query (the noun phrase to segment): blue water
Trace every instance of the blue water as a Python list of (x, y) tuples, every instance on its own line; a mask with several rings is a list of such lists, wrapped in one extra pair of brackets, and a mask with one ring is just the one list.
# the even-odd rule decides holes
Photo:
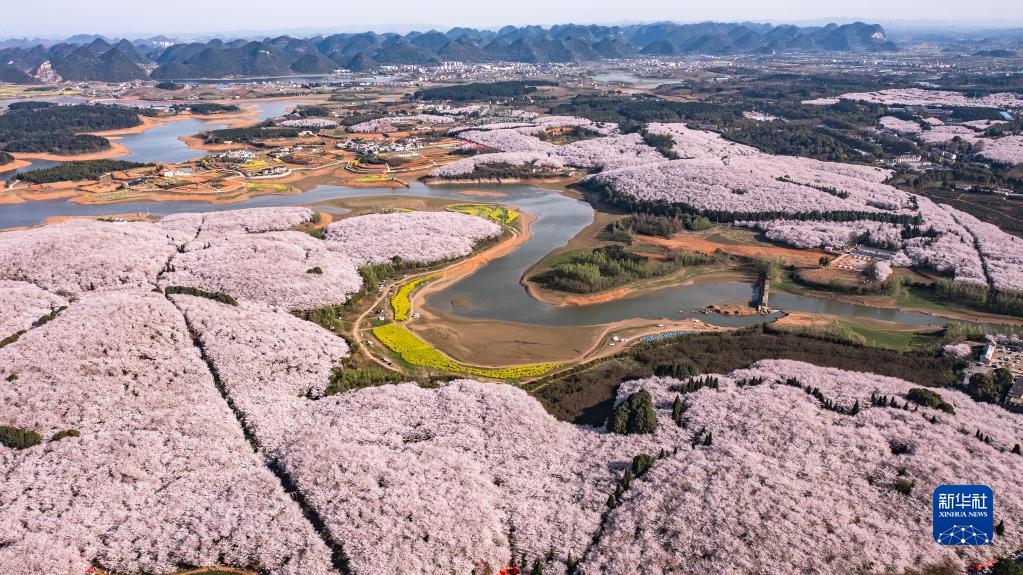
[(185, 120), (171, 121), (137, 134), (133, 134), (113, 139), (116, 143), (127, 147), (133, 152), (129, 155), (117, 159), (139, 162), (180, 163), (206, 156), (206, 151), (190, 148), (178, 138), (227, 127), (222, 124), (203, 122), (197, 119), (187, 119)]
[[(116, 139), (117, 143), (125, 146), (132, 150), (132, 154), (121, 159), (140, 162), (181, 163), (204, 156), (206, 152), (188, 147), (180, 138), (211, 130), (221, 129), (227, 126), (215, 122), (196, 119), (187, 119), (169, 122), (141, 133), (126, 136)], [(297, 105), (294, 101), (267, 101), (252, 103), (242, 103), (242, 105), (252, 105), (259, 108), (258, 120), (262, 121), (271, 118), (280, 116)]]
[(18, 174), (29, 170), (46, 168), (54, 166), (61, 162), (46, 160), (34, 160), (27, 165), (13, 170), (0, 173), (0, 181), (6, 182)]
[[(118, 159), (140, 162), (173, 163), (180, 163), (202, 157), (206, 152), (188, 147), (180, 138), (206, 131), (224, 128), (226, 125), (194, 119), (186, 119), (168, 122), (141, 133), (112, 138), (116, 143), (126, 146), (133, 152), (129, 155)], [(259, 110), (258, 119), (262, 121), (281, 116), (296, 106), (296, 102), (288, 100), (269, 101), (239, 104), (256, 106)], [(0, 181), (8, 181), (17, 174), (25, 171), (50, 167), (59, 162), (46, 160), (34, 160), (30, 165), (20, 169), (0, 174)], [(138, 106), (152, 105), (152, 103), (136, 100), (116, 100), (118, 104)], [(81, 101), (81, 98), (64, 97), (50, 100), (64, 102)]]

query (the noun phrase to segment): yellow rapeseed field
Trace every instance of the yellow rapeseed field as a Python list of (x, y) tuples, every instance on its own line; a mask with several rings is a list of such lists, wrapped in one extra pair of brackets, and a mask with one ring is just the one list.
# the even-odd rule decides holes
[(399, 288), (395, 294), (390, 300), (390, 304), (394, 313), (394, 319), (397, 321), (406, 321), (409, 317), (408, 315), (411, 308), (410, 296), (418, 287), (428, 282), (440, 278), (439, 274), (426, 277), (420, 278), (407, 283)]
[(503, 225), (508, 226), (512, 226), (517, 219), (519, 215), (518, 211), (504, 207), (491, 204), (463, 204), (448, 207), (448, 211), (462, 213), (490, 219)]

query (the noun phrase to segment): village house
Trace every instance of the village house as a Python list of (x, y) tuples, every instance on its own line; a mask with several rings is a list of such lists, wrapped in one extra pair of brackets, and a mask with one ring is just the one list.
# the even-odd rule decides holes
[(232, 150), (218, 155), (217, 158), (235, 162), (252, 160), (256, 158), (255, 152), (248, 150)]
[(1010, 389), (1005, 402), (1009, 405), (1019, 407), (1023, 407), (1023, 376), (1017, 376), (1012, 387)]
[(987, 344), (984, 348), (980, 358), (981, 363), (990, 365), (992, 363), (996, 349), (995, 344)]

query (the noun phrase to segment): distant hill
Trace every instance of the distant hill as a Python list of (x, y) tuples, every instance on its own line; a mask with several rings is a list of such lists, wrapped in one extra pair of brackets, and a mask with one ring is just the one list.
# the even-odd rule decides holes
[(877, 52), (898, 50), (880, 25), (861, 23), (808, 27), (746, 23), (715, 23), (679, 24), (663, 22), (625, 26), (576, 25), (505, 27), (497, 31), (454, 28), (444, 33), (434, 30), (404, 34), (350, 33), (304, 39), (282, 36), (255, 41), (215, 39), (205, 43), (173, 43), (168, 38), (156, 37), (133, 42), (82, 35), (48, 47), (18, 42), (0, 50), (0, 62), (29, 74), (46, 81), (63, 80), (93, 80), (119, 82), (148, 78), (163, 80), (242, 77), (263, 77), (327, 73), (339, 67), (362, 72), (384, 65), (436, 65), (444, 61), (479, 62), (574, 63), (641, 56), (652, 57), (674, 57), (691, 54), (724, 55), (785, 52), (802, 53)]
[(147, 79), (149, 74), (133, 60), (142, 57), (133, 50), (126, 54), (122, 45), (112, 46), (100, 38), (91, 43), (80, 47), (65, 56), (50, 57), (50, 63), (54, 71), (67, 81), (94, 80), (109, 82), (122, 82)]
[(1017, 55), (1016, 51), (1007, 49), (990, 49), (988, 50), (981, 50), (974, 53), (974, 56), (1000, 58), (1011, 58)]
[(114, 49), (123, 55), (130, 61), (136, 64), (143, 65), (149, 63), (150, 61), (147, 57), (142, 54), (136, 46), (127, 40), (122, 40), (113, 46)]
[(6, 65), (0, 65), (0, 83), (19, 84), (31, 84), (38, 83), (37, 79), (31, 75), (13, 66), (4, 64)]

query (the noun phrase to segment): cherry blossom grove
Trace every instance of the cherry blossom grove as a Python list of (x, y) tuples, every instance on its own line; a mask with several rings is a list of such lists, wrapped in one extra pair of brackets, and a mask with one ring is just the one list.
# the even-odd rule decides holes
[(218, 212), (177, 214), (153, 223), (119, 223), (80, 219), (43, 227), (0, 234), (0, 281), (6, 282), (0, 296), (4, 325), (21, 325), (49, 312), (30, 305), (23, 312), (13, 309), (23, 304), (5, 298), (28, 298), (28, 289), (71, 295), (115, 289), (148, 289), (181, 286), (226, 293), (236, 298), (297, 311), (342, 303), (363, 284), (357, 266), (385, 261), (397, 256), (413, 262), (432, 262), (468, 255), (478, 241), (501, 234), (500, 225), (482, 218), (458, 213), (400, 213), (357, 217), (333, 224), (327, 229), (328, 242), (296, 231), (283, 231), (310, 220), (312, 213), (308, 208), (265, 208)]
[(960, 139), (971, 144), (977, 143), (981, 138), (978, 132), (968, 127), (957, 125), (938, 125), (917, 134), (917, 137), (924, 142), (932, 144), (948, 142), (956, 138)]
[(595, 125), (592, 121), (586, 118), (582, 118), (573, 116), (556, 116), (550, 115), (537, 117), (533, 122), (534, 124), (549, 127), (578, 127)]
[(891, 264), (887, 261), (879, 261), (874, 264), (872, 268), (872, 275), (875, 280), (883, 282), (889, 278), (893, 272)]
[(664, 157), (655, 149), (645, 144), (641, 135), (637, 134), (626, 134), (578, 141), (573, 143), (558, 147), (557, 154), (566, 164), (583, 168), (604, 170), (643, 165), (664, 161)]
[[(639, 574), (806, 573), (895, 572), (948, 560), (959, 567), (1014, 550), (1023, 542), (1019, 532), (996, 539), (990, 547), (941, 548), (931, 542), (931, 491), (943, 483), (988, 483), (999, 495), (996, 514), (1008, 524), (1023, 516), (1023, 498), (1014, 483), (1021, 460), (1009, 450), (1023, 438), (1023, 416), (974, 402), (961, 392), (943, 389), (938, 393), (955, 408), (955, 415), (923, 407), (903, 410), (911, 384), (897, 379), (824, 368), (791, 361), (764, 361), (723, 378), (719, 389), (706, 388), (686, 395), (683, 421), (688, 431), (714, 440), (655, 463), (651, 472), (635, 481), (610, 516), (604, 533), (580, 566), (585, 573)], [(625, 383), (620, 395), (642, 387), (654, 395), (655, 406), (670, 406), (675, 393), (670, 391), (671, 380), (654, 379)], [(782, 382), (788, 378), (818, 389), (822, 396), (844, 411), (825, 409), (822, 401), (800, 388)], [(871, 394), (895, 397), (901, 407), (871, 407)], [(737, 385), (754, 378), (764, 378), (761, 385)], [(990, 443), (975, 438), (976, 431), (992, 438)], [(858, 401), (859, 412), (849, 414)]]
[(514, 122), (495, 122), (483, 124), (455, 127), (451, 129), (447, 133), (452, 136), (465, 132), (472, 131), (481, 131), (504, 130), (523, 128), (535, 128), (534, 124), (530, 122), (516, 121)]
[[(301, 232), (270, 232), (261, 234), (233, 234), (215, 238), (206, 242), (194, 241), (188, 250), (170, 260), (169, 270), (160, 277), (161, 286), (188, 286), (216, 292), (224, 292), (235, 297), (294, 310), (302, 310), (344, 303), (349, 295), (359, 290), (363, 283), (357, 267), (338, 245), (321, 241)], [(309, 273), (314, 267), (320, 273)]]
[(944, 205), (945, 210), (955, 218), (958, 223), (968, 230), (975, 240), (977, 248), (983, 258), (984, 269), (993, 287), (1003, 291), (1023, 293), (1023, 239), (1004, 232), (996, 226), (979, 220), (971, 215)]
[(9, 382), (0, 388), (0, 421), (35, 431), (47, 439), (60, 430), (75, 429), (79, 434), (19, 451), (0, 446), (0, 560), (11, 573), (45, 572), (49, 575), (80, 575), (92, 563), (125, 573), (147, 572), (172, 573), (181, 565), (261, 565), (273, 573), (330, 574), (330, 553), (272, 474), (250, 448), (193, 343), (180, 313), (160, 294), (135, 289), (85, 295), (62, 314), (0, 350), (0, 377)]
[(592, 132), (607, 136), (616, 134), (619, 130), (619, 125), (612, 123), (594, 122), (586, 118), (582, 118), (573, 116), (557, 116), (552, 115), (536, 117), (533, 121), (535, 125), (546, 128), (583, 127)]
[(454, 212), (400, 212), (384, 214), (372, 214), (345, 219), (331, 224), (325, 228), (325, 238), (328, 244), (335, 244), (338, 250), (346, 254), (358, 265), (383, 263), (397, 256), (406, 261), (424, 263), (444, 260), (469, 255), (477, 242), (501, 234), (501, 228), (497, 223), (478, 217)]
[(984, 140), (979, 152), (980, 155), (996, 162), (1007, 164), (1023, 164), (1023, 136), (1008, 136), (1000, 138)]
[(439, 167), (433, 170), (430, 175), (434, 177), (449, 178), (455, 179), (473, 174), (479, 165), (509, 164), (514, 165), (534, 164), (538, 168), (559, 169), (564, 167), (564, 163), (561, 159), (546, 153), (530, 152), (499, 152), (488, 154), (482, 154), (462, 159)]
[(942, 352), (946, 357), (961, 358), (969, 358), (972, 354), (972, 349), (968, 343), (960, 343), (958, 344), (948, 344), (943, 347)]
[(932, 269), (944, 273), (952, 273), (957, 282), (982, 285), (987, 283), (981, 255), (977, 250), (974, 236), (953, 217), (955, 210), (937, 204), (926, 198), (917, 196), (915, 200), (923, 222), (930, 229), (938, 233), (937, 238), (919, 237), (906, 240), (903, 246), (904, 259), (898, 256), (894, 262), (900, 265), (912, 264)]
[(435, 105), (428, 105), (421, 108), (431, 113), (444, 115), (457, 116), (467, 116), (475, 114), (480, 115), (484, 114), (490, 110), (489, 105), (475, 104), (470, 104), (463, 106), (454, 107), (444, 104), (437, 104)]
[(901, 228), (891, 224), (866, 220), (846, 222), (779, 220), (761, 220), (763, 221), (740, 222), (741, 225), (762, 230), (767, 238), (773, 241), (801, 248), (822, 248), (826, 247), (841, 248), (860, 241), (877, 247), (898, 249), (903, 243), (900, 233)]
[(598, 526), (609, 493), (634, 454), (668, 449), (682, 441), (679, 428), (668, 427), (660, 437), (618, 436), (555, 421), (533, 398), (511, 386), (460, 380), (429, 391), (410, 384), (386, 386), (317, 399), (331, 367), (347, 350), (332, 334), (294, 317), (253, 306), (235, 307), (188, 296), (176, 296), (227, 391), (266, 454), (284, 468), (324, 520), (334, 538), (342, 542), (355, 574), (470, 572), (477, 562), (496, 567), (510, 563), (513, 552), (543, 561), (553, 551), (549, 566), (563, 569), (568, 553), (579, 558)]
[[(590, 120), (568, 116), (542, 116), (529, 123), (514, 123), (490, 125), (461, 130), (452, 130), (450, 134), (478, 145), (501, 150), (501, 154), (486, 154), (461, 160), (453, 164), (436, 169), (430, 175), (436, 177), (456, 177), (468, 175), (480, 164), (509, 163), (519, 165), (530, 163), (547, 167), (559, 167), (563, 165), (587, 169), (605, 170), (661, 162), (666, 160), (657, 150), (645, 144), (640, 134), (618, 134), (615, 127), (591, 122)], [(542, 140), (536, 135), (550, 128), (582, 126), (602, 136), (562, 145), (556, 145)]]
[(46, 291), (30, 283), (16, 281), (0, 280), (0, 339), (29, 328), (42, 317), (48, 315), (54, 310), (67, 305), (68, 301), (63, 297)]
[[(765, 361), (720, 378), (721, 387), (685, 394), (684, 427), (671, 421), (678, 380), (655, 378), (624, 383), (618, 391), (618, 402), (642, 387), (652, 394), (659, 424), (652, 435), (619, 435), (554, 420), (534, 398), (513, 386), (462, 380), (427, 389), (405, 383), (324, 396), (327, 381), (349, 352), (344, 339), (254, 297), (232, 305), (185, 295), (165, 296), (142, 287), (84, 293), (63, 312), (0, 351), (0, 422), (33, 430), (45, 437), (72, 427), (81, 434), (21, 450), (0, 449), (0, 560), (12, 571), (80, 574), (89, 563), (125, 572), (173, 573), (180, 565), (258, 566), (268, 574), (333, 573), (328, 543), (342, 548), (354, 575), (469, 572), (479, 563), (496, 568), (523, 557), (545, 563), (545, 572), (562, 573), (569, 555), (588, 573), (847, 573), (849, 565), (890, 572), (947, 559), (961, 566), (1019, 546), (1019, 531), (960, 557), (928, 544), (929, 493), (936, 483), (984, 480), (999, 493), (998, 513), (1010, 526), (1023, 522), (1023, 498), (1011, 485), (1021, 460), (1008, 450), (1023, 439), (1023, 417), (973, 400), (955, 390), (938, 390), (956, 413), (871, 406), (871, 394), (894, 396), (903, 404), (911, 383), (788, 361)], [(305, 249), (289, 232), (211, 236), (209, 246), (175, 254), (172, 265), (190, 265), (189, 257), (232, 244), (242, 251), (277, 241)], [(654, 455), (653, 467), (607, 505), (634, 456)], [(25, 300), (39, 308), (66, 301), (28, 288), (25, 296), (4, 296), (4, 289), (26, 290), (22, 283), (0, 283), (0, 302)], [(859, 413), (831, 409), (799, 388), (776, 382), (792, 376), (845, 409), (859, 402)], [(282, 489), (282, 481), (301, 492), (301, 507)], [(692, 448), (694, 436), (713, 435), (713, 441)], [(903, 478), (912, 485), (905, 496), (893, 487)], [(755, 377), (765, 378), (761, 385), (738, 384)], [(301, 511), (323, 520), (315, 528)], [(991, 438), (990, 444), (975, 438), (975, 430)], [(432, 219), (421, 227), (452, 221)]]
[(895, 132), (905, 134), (918, 134), (923, 131), (922, 127), (915, 121), (905, 120), (891, 116), (884, 116), (879, 119), (879, 122), (882, 127)]
[(305, 398), (322, 396), (327, 385), (330, 373), (349, 352), (348, 344), (342, 339), (314, 324), (285, 313), (279, 313), (267, 306), (251, 303), (230, 306), (199, 297), (175, 295), (172, 300), (181, 309), (200, 338), (207, 356), (217, 368), (218, 375), (235, 404), (247, 415), (246, 422), (267, 446), (271, 447), (280, 443), (287, 431), (287, 423), (308, 403)]
[[(608, 171), (590, 177), (594, 181), (609, 185), (618, 191), (642, 200), (681, 203), (699, 210), (758, 213), (780, 211), (792, 213), (839, 211), (875, 212), (898, 211), (908, 207), (910, 196), (889, 186), (849, 175), (856, 167), (848, 166), (845, 173), (832, 171), (822, 162), (793, 157), (743, 153), (745, 148), (736, 146), (739, 155), (705, 156)], [(833, 188), (846, 197), (824, 191), (817, 188)], [(693, 151), (684, 145), (681, 150)]]
[(166, 216), (159, 221), (160, 226), (169, 229), (182, 231), (192, 237), (198, 235), (205, 237), (239, 232), (246, 233), (257, 233), (287, 230), (311, 220), (313, 213), (308, 207), (275, 207), (273, 208), (250, 208), (200, 213), (179, 213)]
[(448, 124), (456, 122), (453, 117), (446, 115), (424, 114), (418, 114), (409, 116), (398, 116), (376, 119), (352, 125), (347, 128), (349, 132), (358, 133), (382, 133), (398, 131), (402, 128), (398, 126), (407, 126), (413, 123), (436, 124)]
[[(588, 177), (592, 181), (607, 185), (618, 192), (644, 201), (682, 204), (696, 211), (719, 211), (739, 215), (749, 213), (750, 221), (736, 223), (765, 230), (769, 238), (799, 247), (843, 246), (852, 238), (897, 251), (891, 263), (898, 266), (917, 265), (953, 275), (957, 282), (987, 285), (989, 276), (996, 289), (1018, 291), (1023, 284), (1023, 260), (996, 247), (1000, 241), (1014, 246), (1015, 238), (947, 206), (940, 206), (926, 198), (901, 191), (884, 182), (891, 172), (883, 169), (793, 157), (768, 155), (748, 146), (728, 142), (715, 133), (690, 129), (680, 124), (650, 124), (648, 131), (673, 137), (675, 150), (682, 159), (602, 172)], [(755, 221), (760, 213), (816, 214), (835, 211), (894, 216), (911, 216), (923, 222), (917, 227), (934, 233), (903, 238), (901, 225), (865, 221), (843, 222), (813, 221), (804, 219)]]
[(65, 222), (31, 229), (0, 234), (0, 279), (29, 282), (52, 292), (82, 293), (86, 291), (151, 287), (168, 258), (175, 252), (175, 241), (184, 241), (184, 237), (175, 238), (174, 233), (149, 223), (114, 223), (89, 220), (71, 220)]
[(840, 102), (840, 98), (828, 97), (822, 97), (820, 98), (802, 100), (801, 103), (805, 105), (828, 106), (836, 104)]
[(152, 288), (169, 261), (183, 245), (190, 248), (204, 246), (207, 239), (232, 234), (254, 233), (287, 229), (311, 219), (313, 213), (306, 207), (244, 209), (204, 213), (182, 213), (168, 216), (156, 223), (136, 222), (112, 222), (92, 220), (72, 220), (36, 228), (0, 234), (0, 279), (29, 282), (51, 292), (79, 293), (115, 289)]
[(552, 153), (556, 151), (557, 146), (551, 143), (543, 141), (534, 135), (540, 128), (531, 124), (522, 127), (503, 129), (477, 130), (464, 131), (457, 134), (459, 138), (479, 145), (507, 152), (523, 152)]
[[(928, 199), (901, 191), (885, 182), (892, 172), (879, 168), (766, 154), (751, 147), (727, 141), (716, 133), (691, 129), (682, 124), (649, 124), (648, 132), (672, 137), (679, 160), (668, 161), (634, 134), (602, 137), (557, 147), (534, 136), (542, 117), (527, 125), (460, 132), (459, 137), (503, 152), (464, 159), (433, 171), (433, 176), (457, 178), (471, 176), (478, 165), (489, 163), (532, 163), (542, 167), (570, 166), (601, 171), (588, 180), (607, 185), (618, 192), (644, 201), (682, 204), (693, 210), (751, 214), (751, 220), (739, 224), (763, 229), (769, 238), (799, 247), (841, 246), (856, 240), (897, 251), (892, 265), (917, 265), (953, 275), (959, 283), (987, 284), (986, 265), (996, 270), (998, 289), (1015, 291), (1021, 283), (1010, 279), (1014, 274), (1023, 277), (1023, 262), (992, 250), (979, 250), (971, 229), (973, 221), (954, 216), (959, 212), (939, 207)], [(889, 216), (918, 217), (924, 221), (920, 228), (937, 233), (904, 239), (902, 225), (870, 221), (838, 222), (794, 220), (756, 221), (758, 213), (796, 213), (853, 212), (876, 215), (882, 219)], [(981, 138), (972, 127), (936, 125), (918, 136), (941, 141), (959, 136), (973, 142)], [(881, 124), (904, 130), (893, 123), (904, 121), (886, 116)], [(986, 235), (997, 235), (996, 231), (984, 229)]]
[(1009, 108), (1023, 108), (1023, 99), (1016, 94), (1008, 92), (991, 94), (979, 97), (970, 97), (958, 92), (912, 88), (899, 88), (859, 93), (847, 93), (839, 96), (840, 99), (861, 101), (887, 105), (968, 107)]

